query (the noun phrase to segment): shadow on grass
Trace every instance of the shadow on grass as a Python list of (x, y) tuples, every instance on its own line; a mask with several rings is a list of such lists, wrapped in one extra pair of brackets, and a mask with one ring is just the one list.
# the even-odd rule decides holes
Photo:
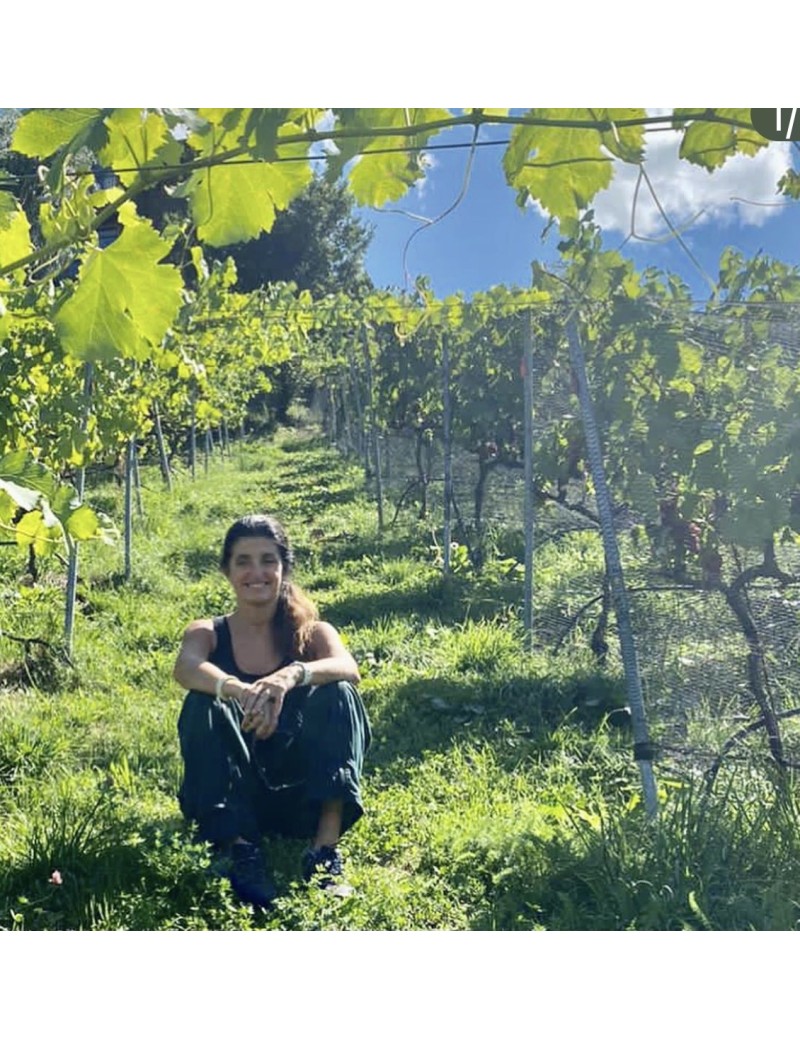
[[(333, 506), (349, 504), (355, 501), (359, 494), (355, 488), (349, 487), (342, 487), (335, 490), (331, 490), (321, 485), (305, 485), (302, 489), (302, 504), (303, 510), (307, 515), (311, 516)], [(298, 482), (293, 479), (277, 483), (272, 489), (273, 494), (295, 494), (298, 490)]]
[[(400, 588), (349, 595), (325, 607), (325, 618), (335, 625), (356, 624), (372, 624), (376, 618), (395, 615), (407, 619), (437, 620), (443, 623), (463, 622), (467, 617), (475, 620), (496, 618), (499, 613), (515, 605), (520, 598), (519, 586), (511, 586), (507, 589), (496, 587), (485, 587), (457, 576), (446, 577), (437, 571), (421, 569), (413, 583)], [(346, 559), (348, 554), (339, 547), (336, 555), (338, 559)]]
[(411, 763), (421, 760), (426, 753), (443, 751), (458, 743), (489, 744), (502, 768), (514, 769), (526, 758), (548, 752), (556, 746), (555, 731), (567, 724), (584, 733), (604, 724), (627, 732), (629, 717), (621, 702), (620, 684), (603, 676), (588, 675), (560, 680), (504, 680), (502, 676), (486, 677), (415, 678), (396, 687), (391, 694), (365, 698), (374, 731), (374, 741), (367, 758), (366, 769), (378, 768), (386, 780), (401, 780)]

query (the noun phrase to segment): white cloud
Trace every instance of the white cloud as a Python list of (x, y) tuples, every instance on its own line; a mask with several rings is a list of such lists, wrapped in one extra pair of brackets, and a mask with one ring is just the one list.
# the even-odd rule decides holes
[(429, 152), (423, 152), (419, 154), (418, 159), (420, 165), (424, 171), (424, 176), (419, 180), (415, 182), (413, 189), (418, 202), (424, 202), (430, 193), (431, 187), (431, 176), (434, 170), (438, 168), (439, 162), (433, 153)]
[[(713, 221), (724, 225), (735, 223), (759, 226), (781, 213), (781, 207), (753, 204), (780, 202), (782, 197), (775, 194), (777, 182), (790, 164), (789, 144), (773, 143), (753, 157), (736, 155), (712, 173), (678, 158), (681, 134), (669, 131), (648, 135), (645, 168), (658, 199), (673, 225), (680, 228), (692, 221), (694, 226)], [(602, 229), (628, 233), (631, 228), (631, 218), (638, 168), (618, 161), (612, 184), (596, 196), (592, 204), (596, 221)], [(635, 230), (638, 235), (659, 237), (670, 233), (646, 185), (643, 180), (639, 189), (635, 218)]]

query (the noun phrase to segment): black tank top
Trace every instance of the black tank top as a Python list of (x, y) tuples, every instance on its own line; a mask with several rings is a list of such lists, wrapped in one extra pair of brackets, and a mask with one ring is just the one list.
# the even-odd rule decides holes
[[(247, 683), (256, 681), (264, 676), (246, 672), (239, 668), (234, 657), (231, 634), (227, 617), (223, 616), (213, 617), (213, 623), (216, 640), (216, 646), (209, 656), (209, 661), (219, 667), (228, 674), (233, 675)], [(292, 659), (288, 654), (278, 665), (276, 669), (283, 667), (290, 663)]]
[[(252, 732), (241, 736), (249, 750), (252, 762), (262, 780), (268, 788), (275, 790), (298, 786), (304, 782), (305, 772), (304, 759), (295, 753), (296, 740), (303, 727), (303, 707), (310, 687), (293, 687), (286, 695), (276, 731), (268, 740), (258, 742)], [(244, 682), (252, 682), (263, 677), (242, 670), (238, 667), (234, 658), (231, 635), (227, 617), (222, 616), (213, 618), (216, 646), (209, 656), (209, 660), (229, 674), (234, 675)], [(244, 714), (242, 706), (235, 700), (224, 701), (225, 707), (240, 724)], [(283, 667), (293, 659), (288, 655), (277, 667)]]

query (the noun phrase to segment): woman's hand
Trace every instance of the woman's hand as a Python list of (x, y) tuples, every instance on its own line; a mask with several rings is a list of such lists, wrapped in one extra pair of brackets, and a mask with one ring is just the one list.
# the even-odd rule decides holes
[(275, 732), (286, 694), (295, 684), (295, 675), (296, 669), (284, 668), (260, 679), (246, 687), (238, 698), (245, 712), (241, 730), (248, 732), (253, 731), (256, 739), (267, 739)]

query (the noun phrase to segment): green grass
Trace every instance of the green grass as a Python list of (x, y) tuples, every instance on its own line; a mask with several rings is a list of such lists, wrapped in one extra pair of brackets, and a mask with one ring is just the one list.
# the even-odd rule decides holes
[[(98, 545), (83, 550), (74, 653), (69, 665), (59, 653), (64, 579), (57, 562), (46, 563), (36, 586), (19, 585), (26, 560), (7, 547), (0, 558), (0, 631), (46, 641), (51, 647), (0, 640), (0, 929), (280, 930), (583, 929), (794, 929), (800, 916), (800, 846), (795, 783), (741, 761), (725, 767), (711, 796), (704, 798), (701, 773), (659, 771), (660, 818), (652, 823), (642, 808), (628, 730), (606, 724), (624, 701), (618, 665), (600, 673), (586, 645), (585, 625), (557, 655), (549, 644), (525, 653), (520, 624), (522, 585), (504, 562), (444, 578), (434, 564), (437, 544), (427, 524), (403, 516), (378, 538), (374, 507), (362, 493), (363, 473), (304, 432), (280, 432), (273, 442), (235, 447), (233, 460), (212, 462), (208, 476), (182, 474), (168, 496), (155, 469), (143, 468), (145, 517), (136, 522), (133, 578), (123, 582), (121, 546)], [(190, 619), (231, 609), (231, 596), (216, 566), (221, 539), (232, 517), (265, 509), (284, 519), (297, 549), (299, 579), (342, 633), (362, 667), (362, 692), (375, 730), (364, 778), (367, 815), (342, 842), (357, 895), (335, 903), (299, 885), (300, 842), (267, 841), (267, 851), (283, 894), (270, 916), (237, 904), (226, 882), (209, 874), (209, 853), (182, 821), (175, 797), (181, 770), (175, 726), (183, 695), (170, 676), (181, 632)], [(596, 589), (602, 560), (597, 536), (581, 532), (547, 544), (539, 558), (537, 608), (568, 616)], [(88, 492), (121, 524), (121, 492), (107, 484)], [(657, 623), (655, 601), (642, 621)], [(685, 668), (702, 666), (698, 650)]]

